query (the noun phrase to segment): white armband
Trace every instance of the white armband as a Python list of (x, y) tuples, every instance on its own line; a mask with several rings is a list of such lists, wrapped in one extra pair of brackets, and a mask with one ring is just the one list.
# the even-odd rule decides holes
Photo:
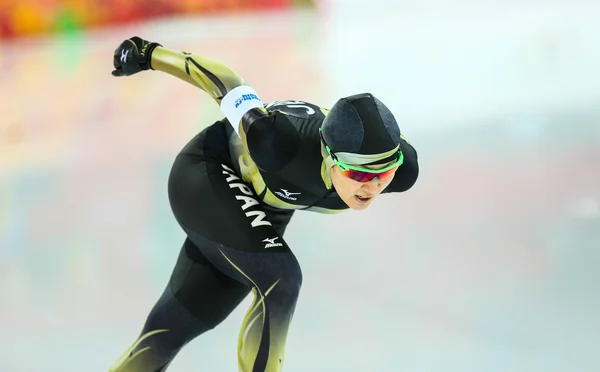
[(264, 107), (262, 101), (252, 87), (245, 85), (234, 88), (223, 97), (220, 106), (222, 111), (229, 121), (238, 135), (239, 137), (239, 123), (245, 113), (254, 108)]

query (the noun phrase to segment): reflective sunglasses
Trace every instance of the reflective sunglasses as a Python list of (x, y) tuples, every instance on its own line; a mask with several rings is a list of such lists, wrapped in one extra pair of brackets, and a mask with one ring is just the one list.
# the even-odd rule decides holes
[(326, 143), (323, 137), (321, 128), (319, 128), (320, 135), (322, 140), (329, 155), (334, 160), (336, 165), (340, 168), (342, 175), (355, 181), (363, 183), (368, 182), (377, 177), (381, 180), (385, 180), (394, 174), (398, 167), (403, 164), (403, 154), (401, 150), (398, 151), (398, 160), (391, 164), (381, 169), (372, 169), (350, 165), (339, 160)]

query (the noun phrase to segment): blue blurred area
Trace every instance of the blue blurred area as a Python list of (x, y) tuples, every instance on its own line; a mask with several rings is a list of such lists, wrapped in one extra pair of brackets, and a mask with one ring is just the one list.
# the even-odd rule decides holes
[[(245, 78), (266, 100), (299, 99), (331, 106), (339, 96), (370, 90), (392, 108), (406, 135), (419, 152), (421, 175), (416, 187), (406, 194), (385, 196), (365, 212), (331, 216), (297, 212), (285, 237), (303, 265), (304, 284), (288, 343), (285, 371), (492, 371), (597, 372), (600, 368), (597, 346), (600, 333), (600, 275), (600, 98), (598, 5), (584, 2), (538, 5), (533, 2), (447, 5), (442, 2), (420, 3), (353, 0), (323, 2), (318, 10), (201, 18), (177, 18), (83, 34), (78, 37), (21, 39), (0, 44), (0, 305), (0, 372), (105, 371), (136, 337), (147, 314), (168, 279), (184, 237), (171, 214), (166, 194), (167, 179), (173, 157), (194, 134), (220, 117), (219, 107), (198, 89), (155, 71), (121, 79), (110, 77), (112, 52), (122, 39), (135, 34), (224, 62)], [(170, 368), (174, 371), (236, 371), (236, 341), (242, 318), (250, 302), (250, 297), (222, 325), (189, 344)]]

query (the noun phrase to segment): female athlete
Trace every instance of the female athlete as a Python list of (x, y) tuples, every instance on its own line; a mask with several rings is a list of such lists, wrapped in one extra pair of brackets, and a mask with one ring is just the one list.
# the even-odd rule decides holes
[(114, 372), (164, 372), (182, 347), (196, 337), (220, 324), (250, 292), (254, 293), (254, 301), (243, 320), (238, 343), (239, 370), (246, 372), (282, 371), (286, 339), (302, 283), (302, 275), (299, 263), (284, 238), (285, 229), (296, 210), (330, 213), (366, 209), (380, 194), (404, 192), (413, 186), (419, 173), (416, 151), (403, 136), (392, 113), (380, 100), (367, 92), (342, 98), (329, 110), (308, 102), (292, 101), (262, 102), (258, 93), (230, 68), (200, 56), (166, 48), (157, 43), (133, 37), (122, 42), (114, 53), (114, 76), (128, 76), (146, 70), (162, 71), (196, 86), (210, 95), (219, 105), (225, 117), (198, 133), (176, 156), (168, 181), (168, 195), (174, 216), (187, 236), (166, 288), (149, 314), (139, 337), (110, 370)]

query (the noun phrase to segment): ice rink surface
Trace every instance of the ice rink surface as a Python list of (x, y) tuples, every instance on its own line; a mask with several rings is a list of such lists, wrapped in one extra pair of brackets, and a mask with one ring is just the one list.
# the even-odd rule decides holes
[[(590, 1), (554, 2), (418, 2), (372, 0), (328, 2), (315, 12), (285, 12), (203, 18), (184, 17), (107, 30), (49, 38), (32, 38), (0, 43), (0, 372), (104, 372), (136, 337), (147, 314), (166, 283), (185, 236), (170, 213), (165, 184), (173, 157), (194, 134), (220, 117), (219, 108), (203, 92), (172, 77), (154, 71), (118, 79), (110, 76), (113, 49), (125, 38), (136, 35), (223, 62), (243, 76), (266, 101), (297, 98), (330, 107), (338, 97), (370, 90), (393, 110), (405, 135), (419, 151), (421, 177), (413, 189), (404, 194), (383, 196), (367, 211), (330, 216), (297, 212), (285, 237), (302, 264), (304, 283), (289, 337), (284, 371), (410, 372), (596, 372), (600, 370), (600, 53), (599, 4)], [(169, 371), (236, 371), (237, 332), (250, 301), (249, 297), (221, 326), (188, 344)]]

